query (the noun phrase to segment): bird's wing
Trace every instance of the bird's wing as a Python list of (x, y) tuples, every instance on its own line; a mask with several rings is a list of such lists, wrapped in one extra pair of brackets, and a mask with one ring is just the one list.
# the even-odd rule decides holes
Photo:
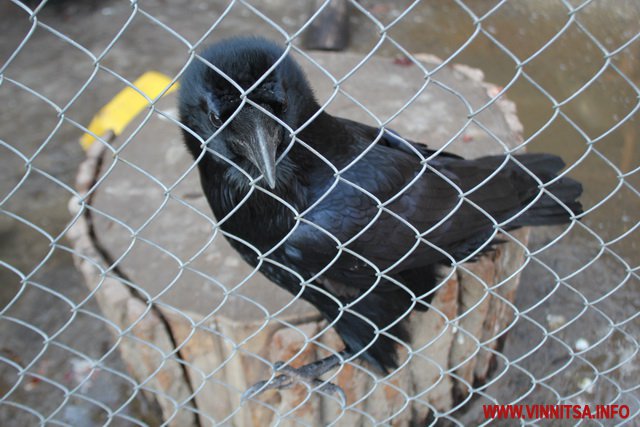
[[(441, 153), (425, 162), (400, 137), (396, 140), (387, 132), (372, 146), (379, 130), (342, 119), (358, 153), (365, 153), (351, 163), (336, 159), (336, 163), (348, 164), (340, 173), (340, 182), (314, 186), (321, 189), (315, 198), (321, 201), (304, 216), (304, 220), (290, 237), (285, 246), (287, 261), (313, 276), (319, 273), (330, 280), (361, 289), (368, 288), (379, 280), (380, 275), (392, 276), (397, 273), (466, 257), (494, 237), (493, 218), (501, 219), (522, 205), (511, 171), (512, 166), (502, 165), (504, 157), (493, 157), (474, 160), (464, 160), (454, 155)], [(425, 146), (416, 144), (425, 158), (434, 153)], [(460, 197), (461, 193), (472, 189), (473, 193)], [(502, 172), (493, 174), (500, 167)]]
[[(320, 272), (327, 279), (355, 288), (368, 288), (378, 281), (381, 273), (389, 275), (404, 269), (433, 264), (443, 259), (444, 255), (421, 240), (421, 235), (450, 215), (459, 203), (456, 177), (444, 170), (439, 172), (434, 166), (428, 167), (420, 163), (418, 156), (382, 143), (371, 148), (358, 160), (341, 173), (339, 182), (335, 185), (328, 183), (317, 197), (321, 200), (314, 208), (304, 215), (304, 219), (284, 245), (285, 257), (301, 271), (306, 271), (312, 276)], [(444, 222), (429, 233), (428, 239), (442, 240), (451, 224)], [(361, 145), (370, 144), (360, 140)]]
[[(364, 142), (372, 142), (382, 133), (377, 143), (379, 145), (386, 146), (411, 155), (416, 156), (416, 152), (420, 153), (423, 157), (428, 158), (435, 154), (436, 150), (430, 149), (426, 144), (416, 142), (403, 138), (396, 132), (389, 128), (382, 129), (373, 127), (351, 120), (343, 118), (336, 118), (348, 131), (350, 134)], [(442, 150), (438, 155), (440, 157), (462, 159), (460, 156)]]

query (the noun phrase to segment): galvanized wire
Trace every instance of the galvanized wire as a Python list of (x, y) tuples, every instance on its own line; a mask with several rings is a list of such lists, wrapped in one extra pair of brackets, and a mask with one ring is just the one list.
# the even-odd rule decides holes
[[(367, 19), (379, 34), (374, 44), (345, 76), (335, 77), (298, 43), (310, 25), (331, 2), (324, 1), (295, 32), (288, 30), (262, 9), (262, 1), (232, 0), (210, 19), (210, 26), (194, 43), (146, 8), (145, 2), (131, 1), (128, 18), (98, 53), (41, 19), (47, 0), (36, 5), (10, 0), (30, 27), (0, 67), (0, 86), (34, 97), (50, 108), (57, 123), (32, 155), (22, 151), (19, 141), (0, 140), (0, 148), (11, 153), (24, 168), (24, 174), (0, 199), (0, 215), (47, 239), (49, 251), (26, 272), (1, 259), (0, 266), (19, 278), (20, 287), (0, 311), (0, 319), (7, 328), (25, 328), (41, 338), (42, 346), (32, 359), (18, 362), (0, 351), (0, 363), (16, 380), (1, 390), (0, 407), (25, 412), (42, 424), (70, 425), (60, 417), (74, 398), (104, 411), (104, 424), (117, 423), (149, 425), (127, 409), (143, 393), (171, 403), (174, 412), (163, 414), (166, 425), (178, 421), (184, 412), (197, 415), (200, 423), (229, 424), (241, 409), (240, 405), (222, 418), (193, 404), (207, 383), (216, 382), (234, 395), (244, 392), (215, 378), (240, 353), (269, 365), (275, 362), (246, 349), (246, 344), (261, 333), (268, 324), (277, 323), (304, 336), (304, 345), (284, 363), (293, 363), (311, 344), (330, 352), (336, 351), (320, 341), (345, 312), (363, 319), (377, 332), (395, 340), (409, 355), (397, 370), (402, 371), (414, 359), (421, 359), (437, 367), (440, 378), (452, 377), (471, 392), (444, 413), (426, 399), (437, 383), (412, 395), (391, 380), (396, 372), (384, 377), (357, 363), (357, 353), (344, 361), (369, 377), (375, 387), (344, 409), (359, 413), (372, 424), (391, 424), (395, 417), (417, 402), (431, 409), (436, 419), (463, 425), (459, 411), (477, 397), (494, 403), (520, 403), (541, 387), (552, 394), (556, 403), (582, 402), (584, 389), (568, 395), (548, 384), (575, 361), (589, 367), (594, 374), (592, 384), (607, 384), (617, 390), (612, 402), (633, 402), (633, 417), (640, 413), (639, 382), (629, 386), (620, 383), (613, 372), (636, 364), (640, 345), (632, 328), (637, 328), (637, 312), (618, 321), (598, 305), (628, 284), (639, 280), (638, 267), (617, 252), (616, 244), (634, 239), (639, 221), (614, 238), (607, 238), (582, 219), (601, 208), (622, 190), (640, 199), (632, 180), (639, 167), (625, 171), (596, 144), (631, 122), (640, 108), (640, 88), (614, 60), (640, 40), (640, 31), (612, 50), (581, 21), (581, 11), (593, 4), (562, 1), (567, 20), (546, 43), (525, 58), (510, 50), (485, 24), (507, 4), (502, 0), (481, 14), (462, 0), (453, 1), (473, 23), (472, 32), (459, 47), (430, 70), (391, 33), (413, 15), (420, 1), (410, 3), (385, 25), (370, 9), (370, 2), (349, 1), (354, 13)], [(323, 161), (334, 172), (335, 180), (326, 194), (302, 212), (267, 190), (232, 161), (208, 148), (172, 183), (164, 182), (123, 155), (155, 117), (161, 117), (197, 137), (205, 148), (206, 142), (158, 105), (170, 86), (152, 100), (105, 60), (135, 22), (142, 21), (179, 42), (187, 59), (170, 81), (175, 84), (192, 61), (207, 61), (198, 53), (234, 9), (242, 8), (278, 34), (287, 54), (296, 53), (329, 78), (333, 89), (318, 112), (295, 130), (247, 97), (263, 80), (244, 90), (225, 75), (241, 94), (242, 106), (249, 104), (280, 123), (291, 136), (284, 157), (295, 143)], [(559, 120), (575, 130), (586, 150), (560, 176), (574, 172), (590, 155), (598, 158), (616, 174), (617, 182), (611, 192), (588, 207), (561, 232), (539, 248), (530, 249), (504, 228), (513, 218), (499, 222), (467, 197), (494, 177), (509, 162), (524, 166), (512, 155), (533, 142)], [(341, 303), (336, 297), (314, 283), (345, 253), (357, 258), (376, 272), (376, 284), (386, 279), (409, 294), (416, 307), (423, 299), (388, 274), (422, 243), (442, 253), (454, 267), (443, 277), (437, 291), (458, 271), (467, 274), (484, 287), (485, 295), (453, 320), (430, 304), (431, 311), (441, 317), (445, 327), (421, 348), (414, 348), (387, 332), (412, 310), (382, 329), (352, 308), (374, 290), (375, 285), (348, 304)], [(489, 243), (498, 233), (524, 251), (524, 262), (514, 273), (497, 283), (486, 283), (463, 262), (475, 258), (480, 249), (460, 261), (424, 238), (432, 230), (420, 231), (387, 207), (425, 173), (434, 173), (454, 187), (461, 197), (457, 206), (431, 230), (450, 218), (465, 201), (483, 213), (495, 227)], [(389, 200), (382, 200), (343, 176), (389, 131), (385, 128), (430, 88), (437, 88), (455, 97), (467, 110), (464, 123), (430, 159), (405, 142), (423, 166), (413, 181)], [(381, 51), (383, 44), (392, 46), (423, 74), (424, 84), (392, 115), (384, 120), (344, 89), (344, 83)], [(381, 130), (371, 145), (349, 164), (339, 169), (299, 137), (300, 133), (340, 95), (347, 98), (369, 116)], [(56, 102), (11, 71), (18, 57), (28, 55), (35, 31), (43, 31), (82, 54), (92, 63), (91, 73), (63, 103)], [(104, 73), (146, 98), (149, 106), (118, 146), (112, 145), (109, 135), (97, 135), (68, 114)], [(594, 75), (566, 98), (560, 100), (534, 78), (526, 67), (571, 31), (576, 30), (591, 41), (604, 61)], [(480, 39), (486, 39), (513, 62), (515, 73), (484, 105), (473, 106), (459, 90), (437, 79), (439, 70), (458, 62), (461, 55)], [(245, 173), (252, 187), (236, 208), (224, 218), (215, 218), (178, 194), (176, 189), (196, 170), (199, 159), (210, 154)], [(81, 191), (38, 165), (37, 160), (48, 147), (62, 126), (71, 126), (80, 132), (91, 134), (111, 158), (92, 185)], [(507, 154), (502, 165), (474, 189), (464, 191), (427, 161), (449, 147), (473, 126), (480, 129)], [(264, 253), (247, 241), (223, 231), (222, 226), (256, 191), (271, 195), (295, 215), (297, 224), (278, 244)], [(507, 143), (477, 117), (525, 82), (550, 103), (548, 120), (516, 146)], [(116, 168), (126, 166), (155, 184), (163, 194), (161, 203), (134, 225), (91, 204), (93, 197)], [(592, 138), (563, 108), (604, 79), (605, 73), (613, 73), (624, 81), (636, 104), (604, 133)], [(351, 186), (375, 202), (379, 210), (369, 224), (345, 242), (304, 217), (339, 184)], [(578, 350), (536, 319), (533, 312), (544, 308), (554, 294), (568, 290), (581, 302), (583, 309), (560, 328), (566, 329), (579, 323), (587, 311), (597, 313), (605, 321), (607, 332), (597, 341)], [(11, 200), (18, 198), (23, 184), (36, 175), (62, 189), (72, 201), (72, 214), (63, 229), (53, 233), (10, 208)], [(171, 203), (177, 203), (205, 221), (212, 230), (203, 246), (186, 260), (144, 235)], [(421, 238), (389, 267), (381, 268), (348, 246), (362, 235), (385, 213), (395, 217)], [(332, 238), (338, 251), (333, 260), (309, 279), (269, 257), (300, 227), (310, 227)], [(71, 229), (87, 214), (105, 219), (126, 231), (131, 238), (122, 252), (108, 261), (82, 253), (66, 242)], [(260, 260), (250, 274), (231, 286), (193, 264), (216, 240), (224, 237), (238, 242), (253, 250)], [(94, 268), (99, 280), (80, 302), (33, 279), (50, 265), (54, 251), (68, 252)], [(300, 279), (300, 292), (275, 312), (239, 292), (266, 262), (277, 266)], [(121, 266), (139, 244), (145, 244), (174, 261), (179, 272), (155, 295), (120, 273)], [(199, 320), (164, 299), (185, 274), (195, 274), (220, 290), (224, 297), (215, 309)], [(311, 336), (281, 315), (292, 308), (307, 287), (324, 294), (340, 307), (340, 316)], [(144, 310), (126, 327), (88, 307), (111, 279), (122, 283), (144, 303)], [(582, 232), (597, 241), (597, 255), (569, 274), (561, 274), (539, 255), (558, 245), (568, 234)], [(29, 320), (13, 316), (13, 311), (33, 288), (45, 293), (64, 304), (70, 315), (54, 332), (43, 330)], [(531, 264), (541, 268), (554, 278), (550, 293), (525, 310), (499, 293), (501, 288)], [(232, 295), (251, 304), (263, 314), (262, 326), (238, 341), (210, 325)], [(458, 323), (490, 297), (499, 300), (514, 313), (514, 320), (484, 343)], [(60, 336), (82, 321), (86, 315), (113, 331), (116, 338), (97, 359), (61, 341)], [(172, 314), (188, 324), (190, 329), (170, 351), (131, 332), (146, 318), (161, 312)], [(230, 344), (232, 353), (210, 373), (180, 357), (189, 340), (202, 330)], [(590, 299), (570, 282), (606, 256), (616, 260), (622, 279), (597, 299)], [(451, 329), (472, 341), (477, 349), (456, 366), (442, 366), (421, 353)], [(115, 369), (110, 362), (127, 340), (133, 340), (158, 356), (163, 362), (145, 378), (136, 377), (125, 369)], [(65, 383), (39, 372), (37, 367), (53, 349), (63, 350), (84, 364), (83, 376), (74, 383)], [(518, 321), (535, 325), (544, 336), (539, 343), (517, 357), (507, 356), (491, 346), (513, 329)], [(133, 392), (117, 406), (110, 405), (84, 391), (97, 371), (107, 372), (127, 383)], [(152, 385), (162, 369), (175, 362), (200, 380), (190, 384), (190, 390), (180, 400)], [(375, 419), (358, 406), (384, 385), (401, 394), (404, 403), (384, 420)], [(482, 385), (470, 383), (455, 372), (482, 351), (493, 354), (502, 368)], [(536, 356), (548, 342), (563, 347), (570, 358), (541, 378), (528, 370), (525, 360)], [(600, 366), (585, 355), (615, 335), (623, 337), (629, 345), (627, 355), (611, 367)], [(18, 392), (33, 381), (51, 386), (62, 394), (62, 400), (44, 413)], [(526, 391), (506, 402), (492, 395), (503, 377), (516, 370), (527, 377), (530, 385)], [(296, 411), (313, 398), (317, 388), (284, 414), (266, 402), (260, 403), (277, 413), (277, 421), (296, 420)], [(539, 199), (553, 182), (544, 183), (532, 174), (542, 190)], [(333, 382), (342, 368), (326, 378)], [(331, 422), (340, 425), (342, 415)], [(528, 425), (540, 420), (521, 420)], [(223, 75), (213, 64), (206, 63)]]

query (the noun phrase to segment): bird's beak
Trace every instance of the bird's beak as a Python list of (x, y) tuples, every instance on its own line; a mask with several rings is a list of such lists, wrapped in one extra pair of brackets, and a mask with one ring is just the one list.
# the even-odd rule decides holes
[(248, 145), (248, 159), (253, 163), (263, 176), (270, 188), (274, 190), (276, 183), (276, 153), (281, 132), (278, 125), (277, 127), (263, 122), (255, 127), (255, 131), (254, 140)]

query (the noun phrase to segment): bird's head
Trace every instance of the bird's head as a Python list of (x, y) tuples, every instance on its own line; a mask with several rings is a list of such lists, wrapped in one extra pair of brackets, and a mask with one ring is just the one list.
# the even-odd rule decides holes
[[(237, 38), (223, 41), (206, 48), (200, 55), (205, 61), (195, 58), (187, 69), (181, 81), (179, 106), (181, 122), (200, 138), (212, 152), (207, 152), (205, 156), (212, 156), (214, 161), (229, 164), (221, 158), (228, 159), (254, 178), (261, 175), (272, 190), (284, 178), (276, 165), (277, 158), (291, 140), (289, 128), (294, 130), (311, 115), (309, 106), (316, 105), (310, 88), (302, 72), (294, 61), (284, 54), (284, 49), (264, 39), (256, 38)], [(202, 153), (202, 143), (189, 132), (184, 132), (188, 147), (195, 157)], [(244, 175), (232, 165), (226, 172), (230, 174)]]

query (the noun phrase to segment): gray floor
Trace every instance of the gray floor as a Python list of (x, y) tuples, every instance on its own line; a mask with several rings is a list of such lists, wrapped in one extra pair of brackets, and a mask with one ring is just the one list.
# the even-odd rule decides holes
[[(12, 81), (20, 83), (62, 107), (67, 118), (86, 125), (96, 111), (124, 86), (112, 75), (103, 71), (75, 98), (93, 73), (92, 62), (83, 52), (40, 26), (5, 72), (0, 91), (0, 198), (10, 193), (19, 182), (19, 188), (0, 208), (0, 261), (29, 277), (25, 287), (9, 268), (0, 267), (0, 307), (7, 307), (0, 318), (0, 357), (73, 389), (88, 375), (80, 353), (97, 360), (114, 347), (107, 325), (86, 313), (99, 313), (94, 300), (84, 301), (87, 291), (73, 266), (64, 236), (57, 240), (70, 221), (67, 205), (76, 170), (84, 155), (77, 141), (82, 132), (65, 121), (60, 122), (55, 109)], [(638, 195), (624, 185), (600, 206), (601, 201), (618, 186), (617, 174), (598, 153), (626, 173), (638, 167), (638, 119), (633, 117), (611, 134), (606, 131), (626, 117), (638, 101), (627, 80), (609, 68), (561, 110), (591, 139), (602, 137), (571, 174), (585, 183), (585, 206), (598, 206), (583, 222), (593, 233), (579, 227), (538, 258), (564, 277), (589, 263), (589, 267), (567, 279), (556, 289), (554, 276), (535, 261), (525, 270), (516, 306), (527, 316), (521, 317), (507, 339), (505, 354), (510, 360), (520, 359), (488, 389), (493, 396), (508, 398), (529, 392), (525, 403), (555, 402), (554, 389), (564, 396), (586, 389), (573, 400), (606, 403), (616, 398), (638, 411), (638, 330), (638, 278), (627, 273), (621, 259), (635, 269), (638, 264), (638, 231), (625, 235), (638, 224), (640, 205)], [(176, 76), (188, 56), (184, 45), (159, 20), (192, 43), (201, 38), (228, 3), (152, 0), (139, 2), (141, 9), (100, 63), (130, 81), (150, 69)], [(70, 398), (43, 379), (24, 380), (14, 389), (17, 371), (6, 362), (0, 362), (0, 395), (13, 389), (9, 400), (23, 404), (45, 416), (73, 425), (99, 425), (109, 421), (96, 401), (112, 410), (124, 406), (124, 413), (153, 422), (154, 410), (138, 394), (131, 399), (132, 386), (104, 369), (92, 375), (79, 390), (86, 399)], [(575, 24), (525, 68), (526, 73), (559, 102), (579, 91), (603, 65), (601, 51)], [(131, 14), (130, 1), (83, 1), (52, 1), (37, 15), (40, 22), (64, 34), (97, 55), (111, 43)], [(432, 2), (417, 6), (388, 33), (411, 52), (429, 52), (444, 58), (457, 51), (474, 31), (467, 14), (457, 5)], [(483, 23), (487, 31), (524, 60), (539, 49), (566, 23), (566, 10), (541, 1), (533, 14), (522, 0), (501, 8)], [(640, 12), (633, 1), (589, 7), (578, 15), (578, 21), (611, 51), (636, 35)], [(481, 34), (454, 59), (484, 70), (487, 80), (505, 86), (510, 84), (516, 70), (512, 59)], [(567, 119), (559, 118), (531, 142), (530, 150), (560, 153), (569, 163), (582, 158), (588, 144)], [(551, 102), (533, 85), (520, 78), (506, 93), (517, 105), (528, 138), (552, 117)], [(12, 3), (0, 3), (0, 64), (9, 58), (29, 32), (32, 24), (25, 13)], [(279, 33), (249, 9), (237, 4), (207, 39), (240, 34), (259, 34), (277, 38)], [(309, 12), (303, 2), (265, 1), (252, 2), (288, 32), (298, 29)], [(353, 40), (350, 50), (363, 54), (369, 52), (378, 40), (375, 26), (362, 14), (354, 11)], [(640, 84), (639, 49), (637, 40), (612, 59), (629, 81)], [(393, 21), (410, 2), (362, 1), (384, 24)], [(37, 424), (37, 418), (20, 408), (2, 405), (0, 424), (21, 426)], [(541, 247), (561, 231), (552, 229), (534, 232), (532, 247)], [(579, 358), (571, 358), (568, 348), (585, 343), (593, 346)], [(400, 53), (387, 41), (376, 53), (394, 58)], [(600, 239), (607, 241), (626, 235), (609, 246), (619, 257), (600, 251)], [(113, 351), (105, 364), (116, 370), (124, 369), (123, 363)], [(7, 145), (31, 159), (31, 169), (25, 181), (25, 164)], [(552, 336), (564, 341), (566, 347), (542, 331), (562, 324), (566, 327)], [(18, 218), (36, 225), (56, 240), (55, 250), (41, 232)], [(485, 2), (467, 1), (470, 8), (482, 15)], [(629, 185), (640, 186), (638, 172), (624, 178)], [(72, 312), (71, 307), (83, 302), (81, 312)], [(116, 425), (128, 425), (126, 419), (114, 419)], [(43, 335), (57, 338), (43, 345)], [(479, 415), (470, 407), (469, 419)]]

